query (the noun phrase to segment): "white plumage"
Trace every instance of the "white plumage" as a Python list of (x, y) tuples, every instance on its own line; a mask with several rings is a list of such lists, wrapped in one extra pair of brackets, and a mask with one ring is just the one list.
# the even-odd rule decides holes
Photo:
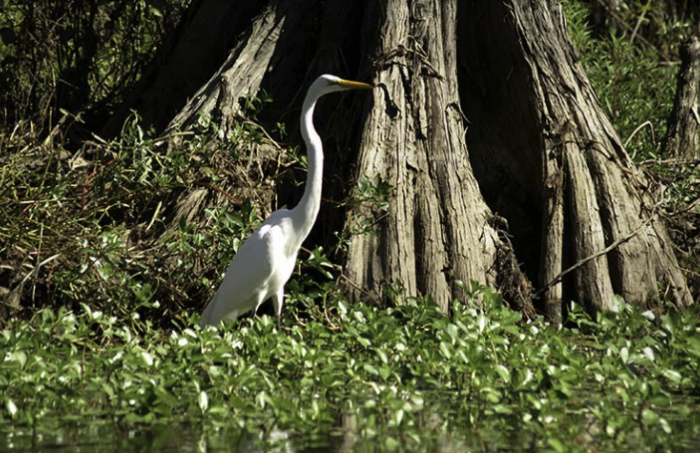
[(372, 89), (371, 85), (341, 79), (331, 75), (321, 75), (310, 87), (305, 98), (301, 116), (301, 130), (307, 149), (309, 167), (305, 191), (301, 201), (293, 210), (283, 209), (276, 211), (248, 238), (230, 263), (224, 279), (215, 295), (202, 313), (201, 326), (216, 325), (221, 321), (228, 322), (251, 310), (256, 311), (265, 300), (272, 299), (279, 326), (284, 295), (284, 286), (293, 272), (298, 251), (313, 226), (320, 207), (322, 185), (323, 157), (322, 141), (313, 127), (313, 114), (316, 101), (325, 94), (352, 89)]

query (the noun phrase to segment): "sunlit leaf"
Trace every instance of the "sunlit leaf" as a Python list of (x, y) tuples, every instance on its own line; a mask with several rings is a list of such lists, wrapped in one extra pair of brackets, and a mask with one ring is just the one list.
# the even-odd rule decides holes
[(13, 401), (14, 400), (8, 399), (6, 403), (6, 407), (9, 414), (13, 417), (15, 416), (18, 410), (17, 407)]
[(663, 375), (668, 379), (674, 383), (679, 385), (682, 379), (682, 375), (677, 371), (669, 369), (667, 369), (663, 371)]
[(208, 397), (206, 392), (202, 390), (199, 394), (198, 399), (198, 403), (199, 407), (202, 412), (206, 412), (208, 410), (209, 406), (209, 402)]
[(496, 371), (504, 382), (509, 383), (511, 379), (511, 374), (509, 370), (505, 367), (504, 366), (499, 364), (499, 365), (494, 366)]

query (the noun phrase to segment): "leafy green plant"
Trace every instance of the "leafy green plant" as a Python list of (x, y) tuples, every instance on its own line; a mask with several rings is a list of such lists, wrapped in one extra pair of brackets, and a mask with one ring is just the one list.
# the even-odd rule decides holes
[[(524, 442), (537, 448), (556, 451), (572, 449), (612, 451), (624, 447), (643, 452), (682, 446), (698, 434), (697, 411), (699, 328), (696, 311), (659, 316), (622, 304), (619, 312), (604, 314), (598, 323), (591, 323), (584, 311), (574, 306), (574, 325), (559, 330), (539, 319), (525, 323), (520, 314), (503, 307), (487, 288), (471, 285), (475, 290), (466, 301), (454, 301), (448, 317), (431, 301), (407, 297), (403, 305), (385, 310), (362, 304), (350, 304), (341, 297), (328, 297), (324, 310), (306, 311), (302, 322), (287, 322), (281, 333), (272, 317), (243, 318), (227, 329), (193, 327), (199, 316), (184, 317), (174, 329), (157, 330), (149, 322), (135, 330), (128, 321), (82, 305), (78, 311), (44, 309), (29, 322), (11, 323), (0, 335), (0, 347), (6, 354), (0, 366), (0, 433), (30, 425), (39, 428), (66, 417), (125, 425), (177, 424), (187, 420), (247, 432), (284, 432), (309, 440), (319, 433), (334, 432), (338, 418), (353, 419), (350, 432), (360, 443), (375, 439), (390, 445), (423, 446), (448, 439), (464, 446), (488, 445), (492, 448), (512, 448)], [(287, 307), (285, 319), (294, 312), (294, 305)]]

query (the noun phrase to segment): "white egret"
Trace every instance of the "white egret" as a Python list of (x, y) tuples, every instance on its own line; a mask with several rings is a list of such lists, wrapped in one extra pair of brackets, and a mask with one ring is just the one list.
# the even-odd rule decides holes
[(298, 251), (311, 230), (319, 211), (322, 191), (323, 153), (322, 142), (313, 125), (313, 114), (317, 100), (324, 95), (334, 92), (355, 89), (373, 89), (371, 85), (342, 79), (331, 75), (321, 75), (309, 88), (303, 104), (301, 116), (301, 132), (307, 148), (308, 162), (308, 172), (306, 186), (302, 199), (296, 207), (290, 210), (282, 209), (275, 211), (242, 245), (228, 267), (225, 277), (213, 298), (202, 313), (201, 326), (216, 325), (221, 321), (228, 322), (251, 310), (256, 311), (265, 300), (272, 298), (279, 327), (284, 294), (284, 286), (293, 272)]

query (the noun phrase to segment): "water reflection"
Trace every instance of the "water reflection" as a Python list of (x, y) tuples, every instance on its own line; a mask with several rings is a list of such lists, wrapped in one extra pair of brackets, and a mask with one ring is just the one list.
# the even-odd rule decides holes
[(237, 453), (337, 453), (395, 451), (405, 452), (420, 451), (435, 451), (439, 452), (462, 451), (444, 445), (422, 445), (420, 449), (402, 448), (399, 444), (389, 448), (386, 437), (375, 435), (370, 440), (361, 438), (356, 432), (357, 423), (354, 415), (350, 414), (342, 417), (333, 432), (296, 434), (274, 427), (266, 432), (250, 433), (232, 426), (218, 428), (191, 423), (133, 426), (126, 428), (103, 422), (87, 423), (69, 422), (58, 422), (34, 430), (30, 428), (14, 429), (6, 431), (0, 428), (0, 453), (13, 452), (53, 453), (62, 451), (79, 453), (114, 452)]
[(68, 451), (77, 453), (114, 452), (164, 452), (187, 453), (296, 453), (300, 452), (331, 453), (351, 451), (343, 448), (343, 436), (292, 436), (289, 432), (274, 428), (267, 433), (250, 434), (235, 428), (215, 428), (192, 424), (134, 426), (124, 429), (116, 425), (102, 423), (88, 424), (71, 423), (63, 426), (44, 427), (36, 430), (28, 428), (16, 429), (6, 432), (0, 431), (0, 452), (19, 452), (54, 453), (58, 451)]
[[(557, 434), (546, 430), (539, 432), (524, 428), (517, 418), (503, 417), (501, 426), (460, 432), (446, 424), (454, 414), (449, 413), (425, 412), (410, 431), (392, 430), (381, 432), (368, 428), (368, 423), (350, 412), (340, 416), (334, 426), (318, 426), (302, 431), (289, 431), (274, 425), (253, 432), (241, 429), (234, 423), (217, 427), (205, 424), (201, 421), (164, 424), (121, 425), (98, 420), (93, 422), (57, 420), (52, 424), (42, 424), (41, 428), (11, 428), (0, 424), (0, 453), (109, 452), (242, 453), (346, 453), (362, 452), (433, 453), (538, 451), (547, 442), (548, 436)], [(683, 419), (670, 419), (674, 433), (690, 433), (690, 437), (684, 438), (674, 437), (674, 451), (694, 451), (698, 441), (694, 415)], [(588, 429), (571, 439), (572, 445), (587, 446), (594, 450), (607, 451), (599, 445), (602, 434), (595, 428), (596, 422), (589, 420)], [(656, 443), (637, 437), (644, 435), (640, 429), (639, 434), (630, 437), (635, 445), (648, 447), (638, 451), (656, 451)], [(573, 418), (570, 427), (580, 428), (582, 420)]]

